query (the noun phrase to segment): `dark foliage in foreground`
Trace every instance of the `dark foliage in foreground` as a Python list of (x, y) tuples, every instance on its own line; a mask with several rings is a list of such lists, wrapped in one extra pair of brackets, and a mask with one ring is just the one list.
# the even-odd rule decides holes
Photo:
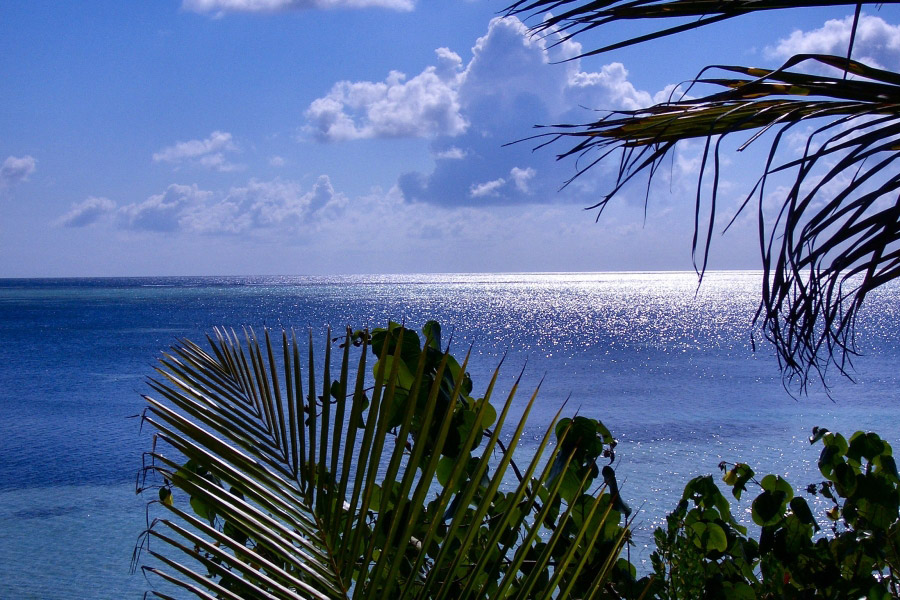
[[(900, 175), (895, 164), (900, 155), (900, 74), (850, 60), (862, 3), (845, 1), (753, 0), (639, 0), (635, 1), (521, 0), (508, 7), (508, 14), (536, 18), (548, 11), (555, 13), (531, 27), (535, 35), (560, 35), (560, 39), (614, 31), (614, 25), (627, 21), (649, 25), (647, 33), (588, 50), (584, 57), (654, 40), (758, 11), (845, 5), (857, 8), (850, 44), (846, 57), (817, 54), (794, 55), (782, 65), (770, 68), (721, 65), (705, 67), (685, 88), (697, 98), (681, 95), (666, 102), (637, 110), (612, 112), (593, 123), (553, 125), (546, 143), (569, 142), (558, 158), (581, 157), (587, 165), (578, 169), (576, 177), (602, 160), (618, 160), (618, 178), (610, 192), (592, 207), (601, 210), (627, 184), (642, 174), (652, 179), (680, 140), (706, 139), (695, 201), (694, 264), (702, 278), (715, 228), (720, 176), (720, 147), (723, 139), (746, 131), (741, 150), (768, 133), (768, 158), (740, 210), (757, 205), (760, 250), (764, 272), (761, 303), (755, 319), (774, 346), (787, 380), (796, 380), (803, 390), (812, 374), (822, 379), (830, 365), (846, 375), (853, 355), (855, 319), (868, 293), (900, 275)], [(777, 176), (786, 189), (776, 216), (767, 223), (763, 208), (769, 180)], [(802, 155), (785, 158), (785, 136), (808, 125), (813, 128)], [(831, 75), (821, 75), (824, 66), (832, 67)]]
[(737, 500), (752, 488), (759, 492), (750, 505), (752, 520), (759, 529), (758, 536), (747, 536), (747, 529), (733, 518), (728, 502), (710, 476), (695, 478), (687, 484), (681, 502), (667, 518), (667, 528), (655, 531), (657, 549), (652, 556), (654, 579), (649, 585), (648, 597), (670, 600), (686, 598), (747, 599), (817, 598), (834, 600), (852, 598), (883, 599), (900, 597), (900, 496), (897, 467), (889, 444), (873, 433), (857, 432), (848, 439), (822, 428), (815, 428), (809, 442), (823, 445), (818, 462), (823, 481), (807, 485), (804, 494), (825, 499), (830, 506), (824, 516), (815, 517), (807, 501), (782, 477), (770, 474), (758, 479), (746, 463), (722, 463), (723, 481)]
[[(629, 538), (632, 510), (621, 498), (614, 468), (616, 441), (599, 420), (583, 415), (552, 422), (522, 468), (512, 458), (538, 390), (532, 394), (518, 423), (503, 429), (519, 383), (514, 383), (498, 413), (491, 403), (498, 370), (479, 398), (465, 366), (440, 346), (440, 325), (429, 321), (422, 335), (394, 323), (371, 332), (349, 330), (340, 338), (341, 368), (332, 378), (332, 339), (326, 343), (324, 362), (317, 371), (311, 342), (303, 361), (294, 334), (283, 333), (280, 343), (248, 333), (243, 345), (233, 333), (216, 332), (208, 351), (186, 340), (164, 356), (154, 388), (144, 420), (157, 431), (139, 478), (139, 491), (155, 489), (150, 521), (134, 558), (144, 572), (202, 598), (336, 598), (492, 598), (719, 599), (900, 597), (900, 482), (890, 446), (875, 434), (858, 432), (849, 438), (818, 428), (809, 441), (823, 445), (818, 464), (824, 480), (805, 489), (831, 504), (826, 515), (815, 516), (809, 504), (783, 478), (770, 474), (758, 480), (748, 464), (722, 464), (723, 480), (736, 500), (753, 488), (759, 492), (749, 508), (759, 536), (749, 536), (710, 475), (691, 480), (664, 528), (657, 529), (652, 574), (637, 580), (635, 567), (620, 555)], [(368, 353), (377, 357), (369, 376)]]
[[(159, 490), (153, 513), (135, 559), (145, 552), (155, 559), (141, 570), (203, 598), (448, 598), (616, 598), (634, 582), (634, 567), (619, 558), (631, 511), (618, 496), (615, 471), (597, 460), (614, 458), (615, 440), (599, 421), (581, 416), (553, 421), (521, 467), (512, 458), (538, 390), (531, 394), (520, 420), (504, 429), (519, 382), (515, 383), (496, 408), (492, 404), (497, 371), (481, 397), (475, 396), (466, 365), (441, 348), (441, 326), (429, 321), (420, 335), (393, 322), (385, 329), (351, 331), (325, 343), (324, 362), (317, 370), (312, 346), (303, 354), (293, 333), (283, 332), (280, 341), (246, 332), (245, 344), (232, 332), (217, 331), (208, 351), (186, 340), (166, 354), (152, 387), (161, 399), (151, 399), (144, 420), (157, 430), (138, 488)], [(340, 370), (332, 372), (332, 343), (340, 342)]]

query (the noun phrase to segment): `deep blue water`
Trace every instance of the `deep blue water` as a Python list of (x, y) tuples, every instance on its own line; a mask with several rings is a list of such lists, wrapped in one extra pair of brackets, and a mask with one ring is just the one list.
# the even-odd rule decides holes
[(325, 339), (325, 326), (383, 326), (390, 317), (417, 327), (432, 317), (442, 322), (459, 355), (473, 345), (472, 373), (477, 389), (505, 353), (503, 384), (507, 387), (525, 366), (525, 389), (546, 377), (527, 436), (537, 436), (567, 396), (573, 410), (602, 419), (620, 440), (618, 471), (626, 499), (641, 510), (633, 558), (646, 558), (649, 533), (675, 503), (686, 480), (695, 474), (715, 472), (720, 460), (744, 460), (761, 472), (784, 473), (798, 488), (815, 479), (816, 451), (804, 441), (815, 424), (850, 433), (858, 429), (875, 429), (895, 445), (900, 441), (900, 403), (896, 396), (900, 358), (900, 290), (892, 287), (869, 299), (861, 324), (855, 384), (833, 377), (831, 397), (815, 386), (807, 397), (793, 398), (786, 393), (768, 347), (751, 352), (749, 322), (757, 303), (759, 273), (710, 273), (698, 291), (693, 273), (628, 274), (511, 274), (274, 278), (164, 278), (0, 280), (0, 599), (73, 597), (138, 597), (147, 586), (140, 576), (127, 575), (131, 551), (144, 523), (143, 500), (133, 495), (133, 482), (151, 432), (138, 432), (146, 381), (160, 352), (182, 336), (199, 341), (214, 325), (312, 329), (317, 340)]

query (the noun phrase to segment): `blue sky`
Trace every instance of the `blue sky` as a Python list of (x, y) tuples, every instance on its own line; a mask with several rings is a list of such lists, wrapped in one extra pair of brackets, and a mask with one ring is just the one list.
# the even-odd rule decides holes
[[(560, 192), (560, 185), (574, 173), (574, 161), (556, 162), (554, 149), (533, 152), (533, 143), (504, 144), (532, 134), (532, 124), (591, 120), (595, 109), (636, 108), (658, 99), (711, 60), (772, 67), (797, 51), (844, 52), (849, 24), (845, 9), (803, 11), (738, 20), (678, 38), (579, 61), (557, 62), (578, 53), (577, 42), (555, 47), (529, 36), (520, 20), (497, 18), (505, 3), (486, 0), (223, 0), (66, 2), (33, 0), (0, 2), (0, 277), (67, 276), (645, 270), (691, 269), (692, 201), (699, 145), (685, 145), (652, 195), (645, 223), (642, 189), (628, 189), (597, 222), (583, 208), (597, 201), (611, 183), (613, 165), (599, 167)], [(865, 16), (853, 56), (900, 70), (900, 13), (888, 5)], [(713, 268), (757, 268), (756, 224), (750, 214), (714, 243)], [(723, 213), (738, 204), (751, 185), (753, 151), (747, 157), (728, 154)]]

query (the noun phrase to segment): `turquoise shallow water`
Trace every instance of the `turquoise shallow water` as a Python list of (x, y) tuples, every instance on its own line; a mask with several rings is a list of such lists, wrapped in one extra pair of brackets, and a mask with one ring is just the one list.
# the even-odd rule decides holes
[(720, 460), (745, 460), (761, 472), (781, 472), (798, 487), (815, 480), (816, 451), (805, 440), (814, 424), (839, 430), (876, 429), (896, 446), (900, 439), (900, 404), (896, 396), (900, 350), (900, 291), (894, 288), (871, 298), (862, 322), (856, 385), (834, 378), (830, 399), (819, 387), (797, 400), (787, 395), (767, 347), (751, 352), (748, 322), (757, 303), (758, 273), (712, 273), (698, 291), (693, 273), (634, 273), (630, 274), (503, 274), (341, 277), (329, 278), (166, 278), (57, 280), (0, 280), (0, 530), (0, 598), (137, 598), (147, 587), (140, 575), (128, 576), (132, 549), (145, 524), (144, 501), (133, 494), (134, 479), (151, 434), (138, 431), (144, 383), (159, 352), (181, 336), (199, 340), (213, 325), (312, 328), (320, 340), (326, 325), (380, 326), (390, 318), (418, 326), (433, 317), (443, 323), (458, 353), (473, 345), (472, 374), (477, 389), (503, 355), (507, 354), (501, 385), (508, 387), (523, 367), (525, 389), (545, 379), (524, 445), (537, 436), (567, 396), (573, 410), (602, 419), (620, 440), (617, 469), (625, 498), (640, 511), (632, 559), (647, 559), (649, 534), (674, 504), (689, 476), (714, 472)]

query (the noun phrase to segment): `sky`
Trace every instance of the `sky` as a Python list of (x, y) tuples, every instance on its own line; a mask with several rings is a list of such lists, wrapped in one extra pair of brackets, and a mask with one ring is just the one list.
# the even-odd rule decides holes
[[(589, 122), (606, 110), (639, 108), (661, 100), (710, 62), (774, 67), (798, 52), (845, 53), (851, 24), (847, 8), (787, 11), (738, 19), (675, 38), (584, 59), (570, 59), (606, 40), (638, 31), (619, 26), (562, 43), (528, 34), (529, 22), (501, 15), (506, 3), (493, 0), (165, 0), (151, 2), (25, 0), (0, 1), (0, 277), (311, 274), (560, 271), (690, 270), (693, 205), (701, 144), (685, 144), (652, 187), (647, 205), (642, 185), (626, 188), (600, 216), (585, 208), (600, 200), (614, 182), (616, 162), (599, 164), (564, 188), (580, 163), (557, 159), (565, 142), (541, 149), (528, 140), (537, 124)], [(867, 6), (855, 45), (854, 58), (900, 71), (900, 8)], [(759, 269), (755, 213), (749, 210), (725, 235), (714, 235), (711, 268)], [(719, 213), (729, 217), (752, 187), (762, 149), (738, 154), (726, 148)]]

